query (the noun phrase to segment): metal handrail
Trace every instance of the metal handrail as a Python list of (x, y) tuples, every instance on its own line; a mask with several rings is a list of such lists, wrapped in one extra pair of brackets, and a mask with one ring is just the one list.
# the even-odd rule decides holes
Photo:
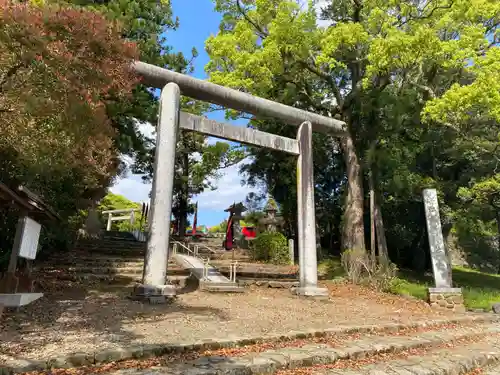
[(206, 245), (202, 244), (195, 244), (195, 246), (202, 247), (210, 251), (211, 253), (216, 254), (217, 252), (218, 251), (214, 250)]
[[(197, 257), (197, 254), (192, 250), (191, 249), (180, 242), (178, 241), (171, 241), (171, 244), (174, 245), (180, 245), (180, 247), (186, 249), (189, 253), (193, 254), (193, 256)], [(173, 249), (177, 250), (176, 248)]]

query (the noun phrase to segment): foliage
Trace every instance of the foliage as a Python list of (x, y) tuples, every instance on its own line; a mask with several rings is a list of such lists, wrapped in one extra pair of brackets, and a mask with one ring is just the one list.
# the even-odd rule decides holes
[[(171, 69), (178, 72), (188, 73), (192, 71), (191, 58), (187, 58), (181, 53), (176, 53), (168, 46), (166, 38), (168, 32), (178, 27), (179, 21), (173, 18), (170, 1), (140, 0), (98, 0), (47, 0), (51, 2), (66, 2), (78, 7), (102, 14), (110, 21), (121, 26), (121, 36), (125, 39), (135, 42), (138, 47), (138, 58), (142, 61)], [(138, 126), (141, 121), (156, 124), (158, 104), (154, 91), (142, 85), (134, 87), (133, 97), (108, 105), (107, 110), (118, 135), (115, 139), (115, 145), (122, 153), (141, 158), (147, 154), (150, 141), (141, 134)], [(193, 49), (193, 58), (198, 54)]]
[[(348, 133), (340, 142), (332, 137), (315, 135), (313, 143), (318, 231), (323, 238), (322, 245), (337, 249), (364, 249), (365, 226), (371, 218), (364, 212), (365, 188), (369, 171), (374, 177), (377, 198), (382, 209), (390, 257), (400, 265), (422, 269), (429, 266), (421, 190), (427, 187), (438, 188), (445, 237), (450, 233), (458, 218), (473, 215), (469, 208), (462, 210), (463, 202), (457, 195), (459, 189), (494, 175), (497, 162), (499, 97), (498, 80), (488, 85), (499, 73), (499, 3), (492, 1), (447, 1), (427, 0), (423, 2), (397, 1), (383, 2), (371, 0), (327, 2), (319, 20), (311, 4), (306, 8), (295, 1), (279, 0), (260, 1), (215, 0), (216, 8), (225, 14), (219, 34), (208, 39), (206, 45), (211, 59), (207, 67), (212, 81), (284, 103), (343, 120), (347, 123)], [(266, 150), (248, 148), (253, 160), (243, 168), (251, 184), (264, 184), (280, 205), (289, 235), (295, 235), (296, 195), (295, 162), (293, 158)], [(296, 132), (278, 121), (259, 120), (252, 118), (251, 126), (293, 138)], [(232, 116), (245, 115), (231, 112)]]
[(341, 263), (346, 273), (348, 280), (356, 284), (366, 283), (379, 290), (384, 291), (389, 290), (397, 274), (397, 268), (393, 263), (385, 264), (382, 262), (377, 262), (376, 259), (372, 259), (366, 251), (357, 249), (359, 250), (348, 250), (343, 252), (341, 256)]
[(265, 195), (263, 194), (259, 194), (254, 192), (250, 192), (246, 197), (244, 205), (247, 209), (244, 216), (244, 221), (240, 222), (242, 226), (249, 226), (256, 227), (259, 232), (263, 230), (258, 222), (266, 215), (262, 210), (262, 206)]
[(263, 232), (256, 237), (252, 244), (253, 246), (252, 253), (254, 260), (262, 261), (274, 264), (289, 264), (290, 259), (289, 258), (288, 246), (286, 237), (282, 233), (276, 232)]
[[(135, 41), (138, 47), (140, 60), (178, 72), (187, 74), (193, 72), (193, 62), (198, 54), (193, 47), (191, 56), (187, 57), (181, 53), (175, 53), (168, 45), (166, 37), (170, 31), (175, 30), (179, 25), (179, 20), (173, 18), (170, 1), (140, 0), (108, 0), (104, 1), (88, 0), (67, 0), (74, 4), (100, 12), (109, 19), (122, 25), (122, 37)], [(181, 133), (177, 147), (176, 173), (175, 177), (173, 214), (182, 224), (181, 230), (185, 229), (187, 222), (187, 215), (194, 213), (194, 206), (189, 200), (193, 196), (213, 187), (209, 180), (219, 178), (218, 169), (232, 165), (241, 159), (240, 153), (224, 142), (213, 144), (207, 144), (205, 135), (190, 133)], [(131, 172), (145, 175), (145, 181), (151, 181), (155, 148), (155, 140), (144, 137), (139, 131), (138, 123), (147, 122), (156, 126), (158, 103), (154, 91), (140, 85), (134, 89), (134, 97), (107, 108), (112, 115), (113, 123), (119, 134), (116, 143), (122, 153), (134, 156), (135, 161)], [(206, 104), (183, 97), (181, 105), (185, 112), (200, 114), (209, 109)]]
[[(140, 203), (134, 202), (121, 195), (109, 192), (99, 203), (98, 209), (101, 213), (103, 211), (125, 209), (132, 208), (141, 210), (142, 206)], [(125, 231), (140, 229), (141, 223), (141, 212), (135, 212), (134, 217), (134, 222), (131, 227), (129, 220), (123, 221), (116, 221), (112, 223), (112, 230)], [(105, 227), (107, 223), (107, 216), (103, 215), (101, 219)], [(127, 216), (130, 214), (124, 213), (123, 216)], [(121, 216), (122, 214), (118, 215)]]
[(346, 274), (345, 270), (342, 265), (340, 258), (336, 257), (329, 257), (331, 258), (326, 258), (318, 262), (318, 274), (323, 275), (327, 279), (335, 279), (344, 277)]
[[(0, 153), (2, 161), (0, 168), (0, 180), (13, 184), (24, 184), (37, 193), (64, 218), (57, 229), (49, 228), (41, 239), (41, 243), (59, 249), (68, 238), (72, 224), (78, 220), (66, 220), (78, 215), (78, 209), (87, 207), (91, 201), (103, 196), (106, 189), (120, 170), (117, 150), (113, 142), (116, 135), (106, 108), (117, 101), (128, 99), (137, 80), (129, 69), (130, 62), (137, 57), (134, 44), (121, 39), (118, 27), (110, 24), (99, 14), (66, 6), (46, 5), (38, 6), (6, 0), (1, 0), (0, 25)], [(12, 226), (2, 231), (3, 243), (11, 243), (14, 230)]]
[(227, 221), (226, 219), (217, 225), (210, 227), (209, 230), (210, 233), (226, 233), (227, 225)]

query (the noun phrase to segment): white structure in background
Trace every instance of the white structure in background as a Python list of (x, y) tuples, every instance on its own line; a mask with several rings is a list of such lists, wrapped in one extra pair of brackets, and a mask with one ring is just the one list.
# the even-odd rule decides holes
[[(112, 227), (112, 223), (115, 221), (123, 221), (128, 220), (132, 228), (135, 220), (135, 212), (141, 212), (141, 210), (132, 208), (130, 209), (123, 209), (103, 211), (102, 214), (108, 216), (106, 231), (110, 231)], [(115, 214), (127, 214), (128, 212), (128, 215), (116, 216), (112, 216)]]

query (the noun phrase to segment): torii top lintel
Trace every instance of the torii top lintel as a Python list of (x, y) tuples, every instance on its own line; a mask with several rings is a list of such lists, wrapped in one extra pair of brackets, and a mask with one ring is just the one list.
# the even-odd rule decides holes
[(162, 89), (166, 84), (172, 82), (178, 85), (183, 95), (196, 99), (234, 109), (257, 116), (267, 118), (276, 118), (290, 125), (298, 126), (307, 121), (311, 122), (314, 131), (340, 136), (344, 134), (346, 130), (346, 126), (344, 122), (331, 118), (289, 106), (205, 81), (139, 61), (135, 61), (132, 65), (134, 71), (143, 78), (143, 83), (148, 86)]

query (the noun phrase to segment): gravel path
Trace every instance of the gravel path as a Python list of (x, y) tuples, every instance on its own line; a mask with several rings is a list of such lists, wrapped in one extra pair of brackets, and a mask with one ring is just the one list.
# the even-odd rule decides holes
[(252, 289), (244, 294), (214, 294), (199, 292), (183, 295), (170, 305), (146, 305), (125, 299), (126, 293), (122, 288), (84, 286), (74, 283), (53, 281), (44, 286), (46, 294), (44, 298), (16, 313), (7, 313), (0, 325), (0, 362), (10, 359), (39, 359), (102, 348), (110, 348), (135, 344), (191, 341), (209, 338), (230, 338), (234, 336), (257, 336), (269, 333), (283, 333), (293, 330), (302, 330), (354, 325), (394, 322), (407, 322), (442, 317), (443, 313), (432, 312), (426, 303), (374, 292), (357, 286), (327, 284), (331, 292), (329, 301), (318, 301), (296, 298), (288, 290), (270, 289)]

